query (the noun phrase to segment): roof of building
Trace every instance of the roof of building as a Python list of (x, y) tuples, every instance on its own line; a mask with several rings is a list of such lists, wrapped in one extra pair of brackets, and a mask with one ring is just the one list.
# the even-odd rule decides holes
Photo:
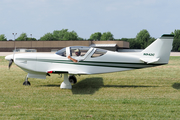
[(114, 47), (118, 44), (92, 44), (89, 46), (94, 47)]

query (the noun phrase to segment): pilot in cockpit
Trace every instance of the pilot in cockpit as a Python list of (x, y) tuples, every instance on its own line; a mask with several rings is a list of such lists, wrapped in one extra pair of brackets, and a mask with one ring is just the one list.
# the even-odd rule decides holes
[(80, 56), (81, 55), (81, 51), (78, 49), (77, 49), (73, 52), (75, 52), (76, 56)]
[(79, 56), (81, 55), (81, 51), (79, 49), (75, 49), (77, 50), (74, 50), (75, 55), (77, 56), (76, 59), (72, 58), (69, 54), (68, 59), (69, 59), (73, 61), (73, 62), (77, 62), (80, 61)]

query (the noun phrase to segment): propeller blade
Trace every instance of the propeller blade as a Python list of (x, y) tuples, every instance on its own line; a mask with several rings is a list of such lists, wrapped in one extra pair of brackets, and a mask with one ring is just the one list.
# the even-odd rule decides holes
[(10, 68), (11, 67), (13, 62), (14, 62), (14, 58), (16, 51), (16, 47), (15, 47), (13, 55), (13, 59), (10, 59), (9, 62), (9, 70)]
[(12, 58), (9, 62), (9, 70), (12, 65), (13, 61), (13, 60)]

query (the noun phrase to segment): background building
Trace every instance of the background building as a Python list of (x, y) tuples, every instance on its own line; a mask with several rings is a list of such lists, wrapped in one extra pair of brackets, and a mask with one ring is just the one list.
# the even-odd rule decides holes
[(49, 52), (58, 50), (68, 46), (90, 46), (94, 47), (101, 48), (114, 51), (118, 51), (118, 49), (128, 49), (129, 47), (129, 42), (123, 41), (0, 41), (0, 52), (12, 52), (15, 48), (16, 46), (16, 49), (36, 49), (37, 52)]

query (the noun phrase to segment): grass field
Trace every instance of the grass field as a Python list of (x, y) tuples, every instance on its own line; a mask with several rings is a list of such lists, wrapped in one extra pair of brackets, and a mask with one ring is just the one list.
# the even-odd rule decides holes
[(78, 83), (72, 86), (72, 90), (64, 90), (59, 88), (60, 84), (64, 80), (57, 75), (53, 75), (45, 80), (37, 79), (29, 79), (31, 86), (23, 86), (24, 79), (27, 74), (14, 64), (9, 71), (8, 66), (8, 62), (4, 60), (4, 57), (0, 57), (0, 119), (99, 119), (168, 119), (180, 119), (180, 57), (171, 57), (168, 65), (151, 68), (141, 69), (131, 71), (94, 75), (85, 75), (78, 77), (77, 75)]

